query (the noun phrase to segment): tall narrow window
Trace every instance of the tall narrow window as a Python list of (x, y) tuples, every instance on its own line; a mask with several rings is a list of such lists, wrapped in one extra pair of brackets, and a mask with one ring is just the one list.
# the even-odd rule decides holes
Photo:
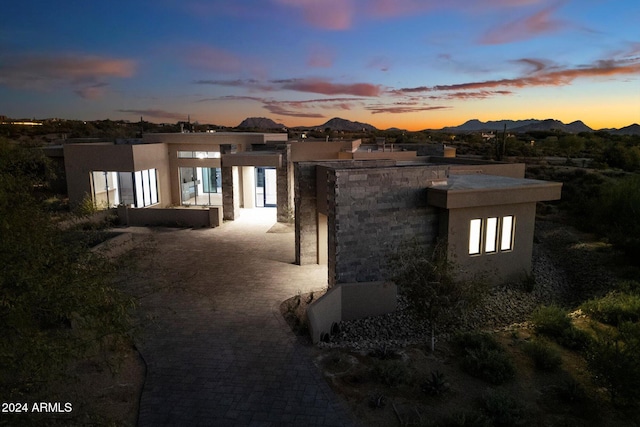
[(497, 237), (498, 225), (498, 218), (495, 217), (491, 218), (487, 218), (486, 225), (485, 248), (485, 252), (488, 253), (496, 252)]
[(513, 245), (513, 229), (514, 225), (513, 216), (506, 216), (502, 218), (501, 240), (500, 249), (502, 251), (511, 250)]
[(472, 255), (479, 254), (481, 251), (481, 243), (482, 219), (472, 219), (470, 222), (469, 245), (469, 254)]

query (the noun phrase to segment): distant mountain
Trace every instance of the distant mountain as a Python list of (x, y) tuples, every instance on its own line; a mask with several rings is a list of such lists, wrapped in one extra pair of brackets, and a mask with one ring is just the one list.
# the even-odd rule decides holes
[(532, 131), (550, 131), (555, 130), (569, 133), (592, 132), (593, 130), (587, 126), (581, 121), (576, 121), (569, 124), (565, 124), (560, 121), (552, 119), (540, 120), (535, 119), (521, 120), (504, 120), (483, 122), (476, 119), (470, 120), (459, 126), (442, 128), (442, 131), (455, 132), (502, 131), (506, 125), (506, 130), (516, 133), (524, 133)]
[(640, 135), (640, 125), (634, 123), (634, 124), (618, 129), (603, 129), (603, 130), (616, 135)]
[(271, 119), (262, 117), (250, 117), (243, 120), (237, 127), (238, 128), (262, 129), (266, 130), (279, 129), (284, 129), (285, 127), (283, 124), (277, 123)]
[(356, 122), (336, 117), (331, 119), (325, 123), (316, 127), (323, 129), (329, 128), (332, 130), (355, 132), (364, 130), (369, 131), (373, 131), (378, 130), (373, 126), (366, 123)]
[(527, 125), (540, 121), (535, 119), (512, 121), (514, 120), (506, 120), (482, 122), (476, 119), (472, 119), (459, 126), (451, 127), (446, 127), (441, 130), (446, 131), (472, 132), (481, 131), (490, 131), (503, 130), (506, 124), (507, 130), (509, 130)]

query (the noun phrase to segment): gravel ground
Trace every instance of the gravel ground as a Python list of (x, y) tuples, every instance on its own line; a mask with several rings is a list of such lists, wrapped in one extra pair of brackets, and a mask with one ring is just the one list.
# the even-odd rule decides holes
[[(470, 329), (497, 330), (528, 326), (527, 320), (534, 309), (541, 305), (554, 303), (569, 307), (588, 296), (595, 295), (611, 287), (616, 279), (601, 264), (604, 253), (592, 250), (578, 239), (578, 234), (560, 225), (544, 221), (538, 221), (532, 259), (532, 276), (536, 282), (528, 291), (521, 282), (493, 288), (476, 310), (456, 324), (449, 324), (439, 330), (439, 338), (444, 339), (455, 329)], [(412, 312), (406, 299), (399, 295), (398, 310), (390, 314), (340, 323), (340, 332), (333, 336), (329, 343), (320, 343), (319, 347), (332, 348), (370, 349), (385, 346), (397, 347), (426, 342), (430, 339), (430, 329), (426, 322), (418, 320)]]

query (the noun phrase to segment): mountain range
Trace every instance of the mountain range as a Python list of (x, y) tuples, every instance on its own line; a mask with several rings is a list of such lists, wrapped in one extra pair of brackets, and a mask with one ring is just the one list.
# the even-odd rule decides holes
[[(559, 131), (569, 133), (592, 132), (596, 131), (579, 120), (566, 124), (558, 120), (552, 119), (540, 120), (536, 119), (518, 120), (504, 120), (483, 122), (473, 118), (459, 126), (447, 127), (440, 129), (427, 129), (427, 130), (447, 132), (482, 132), (501, 131), (505, 128), (512, 133), (524, 133), (534, 131)], [(369, 124), (335, 117), (322, 124), (311, 126), (300, 126), (292, 128), (297, 130), (312, 129), (319, 129), (323, 130), (328, 128), (334, 131), (346, 131), (350, 132), (371, 131), (377, 130), (374, 126)], [(251, 117), (242, 121), (237, 128), (245, 128), (269, 130), (284, 129), (287, 127), (270, 119), (261, 117)], [(634, 124), (619, 129), (609, 128), (599, 130), (618, 135), (640, 135), (640, 125)], [(388, 130), (401, 130), (393, 128)]]

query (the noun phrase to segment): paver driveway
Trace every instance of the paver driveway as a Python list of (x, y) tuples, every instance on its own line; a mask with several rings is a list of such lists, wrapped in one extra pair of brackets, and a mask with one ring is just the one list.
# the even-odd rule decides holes
[(294, 233), (267, 233), (275, 223), (275, 209), (242, 211), (240, 220), (226, 223), (221, 228), (196, 230), (157, 230), (150, 235), (148, 253), (140, 264), (141, 271), (130, 282), (133, 290), (141, 296), (139, 311), (144, 325), (138, 344), (147, 365), (147, 376), (142, 395), (139, 416), (139, 426), (182, 425), (206, 425), (215, 426), (354, 425), (346, 405), (331, 391), (312, 361), (313, 349), (300, 343), (281, 318), (278, 307), (283, 300), (298, 293), (321, 289), (326, 286), (326, 266), (294, 266)]

